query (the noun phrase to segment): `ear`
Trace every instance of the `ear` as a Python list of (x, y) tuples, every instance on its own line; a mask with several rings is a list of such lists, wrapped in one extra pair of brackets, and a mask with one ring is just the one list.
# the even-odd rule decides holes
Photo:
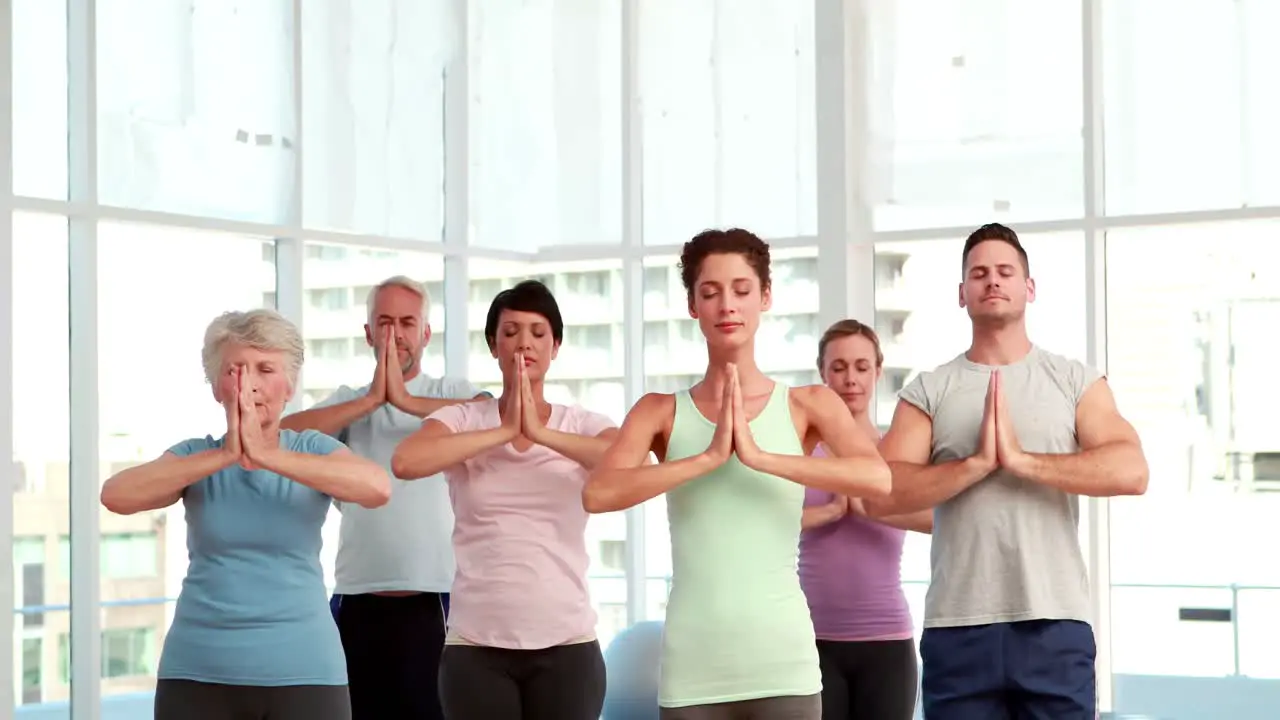
[(372, 333), (372, 328), (367, 322), (364, 326), (366, 341), (369, 347), (375, 347), (374, 339)]
[(961, 282), (958, 287), (958, 301), (959, 307), (963, 308), (966, 307), (965, 299), (964, 294), (964, 284), (965, 283)]
[(550, 360), (554, 360), (557, 358), (558, 354), (561, 344), (560, 342), (553, 342), (551, 355)]
[(431, 327), (429, 323), (424, 323), (423, 340), (423, 346), (429, 344), (431, 338), (432, 332)]
[(495, 341), (490, 341), (486, 337), (486, 341), (489, 347), (491, 355), (494, 359), (498, 359), (497, 345)]
[(693, 296), (690, 294), (687, 300), (688, 311), (690, 318), (697, 320), (698, 318), (698, 314), (696, 310)]
[(221, 405), (224, 405), (225, 403), (223, 399), (218, 382), (214, 381), (216, 382), (211, 383), (211, 388), (212, 394), (216, 402)]
[(881, 380), (883, 372), (883, 366), (878, 366), (875, 371), (875, 379), (877, 382)]
[(771, 294), (771, 287), (764, 287), (762, 290), (762, 311), (769, 311), (771, 308), (772, 295)]
[(1036, 295), (1036, 284), (1033, 278), (1029, 278), (1026, 280), (1027, 294), (1027, 302), (1034, 302)]

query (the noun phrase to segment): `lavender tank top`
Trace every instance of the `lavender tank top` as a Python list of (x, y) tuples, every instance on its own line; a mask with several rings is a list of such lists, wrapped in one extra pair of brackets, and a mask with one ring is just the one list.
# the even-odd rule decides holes
[[(850, 513), (840, 520), (802, 533), (799, 545), (799, 578), (808, 602), (817, 639), (843, 641), (897, 640), (912, 638), (913, 634), (912, 620), (901, 582), (901, 559), (906, 531), (890, 527)], [(830, 503), (835, 498), (832, 493), (806, 488), (805, 507)], [(820, 447), (814, 454), (823, 454)]]

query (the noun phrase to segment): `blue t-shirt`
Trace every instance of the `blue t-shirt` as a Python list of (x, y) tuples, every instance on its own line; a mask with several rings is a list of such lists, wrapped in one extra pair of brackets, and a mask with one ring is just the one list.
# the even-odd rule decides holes
[[(158, 678), (253, 686), (346, 685), (346, 663), (339, 635), (329, 610), (320, 560), (321, 530), (332, 501), (330, 496), (269, 471), (244, 469), (234, 464), (185, 488), (182, 498), (185, 508), (189, 565), (160, 661)], [(280, 431), (280, 446), (294, 452), (325, 455), (344, 447), (338, 441), (317, 431)], [(222, 446), (223, 439), (206, 438), (183, 441), (168, 451), (182, 457)]]

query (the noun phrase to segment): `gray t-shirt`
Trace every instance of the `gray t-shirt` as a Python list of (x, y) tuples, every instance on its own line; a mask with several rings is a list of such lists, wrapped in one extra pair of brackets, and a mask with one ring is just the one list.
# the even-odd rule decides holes
[[(456, 568), (452, 545), (453, 513), (446, 482), (442, 475), (407, 482), (391, 476), (391, 499), (382, 507), (371, 509), (352, 503), (334, 503), (342, 513), (335, 567), (335, 594), (354, 594), (394, 591), (449, 592)], [(421, 427), (424, 420), (387, 404), (350, 425), (339, 437), (353, 452), (381, 464), (390, 473), (391, 458), (397, 445)], [(464, 379), (433, 378), (421, 373), (405, 383), (410, 395), (429, 398), (471, 399), (482, 391)], [(368, 386), (353, 389), (343, 385), (316, 407), (340, 404), (368, 394)]]
[[(1091, 620), (1087, 573), (1078, 538), (1079, 504), (1077, 496), (998, 471), (935, 508), (931, 555), (932, 577), (926, 600), (924, 627), (967, 626), (1038, 619)], [(1031, 453), (1064, 454), (1079, 452), (1074, 414), (1082, 394), (1102, 375), (1079, 362), (1034, 347), (1022, 361), (999, 367), (971, 363), (963, 354), (931, 372), (922, 373), (901, 392), (900, 399), (924, 411), (933, 421), (932, 464), (967, 458), (975, 452), (979, 438), (988, 383), (993, 370), (1000, 369), (1004, 395), (1021, 447)]]

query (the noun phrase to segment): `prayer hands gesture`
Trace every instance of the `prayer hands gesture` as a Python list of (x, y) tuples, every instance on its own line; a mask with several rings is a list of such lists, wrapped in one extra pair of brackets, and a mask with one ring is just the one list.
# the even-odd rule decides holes
[(727, 367), (727, 375), (715, 432), (706, 453), (719, 465), (727, 461), (730, 455), (736, 454), (740, 462), (749, 467), (754, 467), (753, 462), (760, 456), (761, 452), (752, 435), (744, 406), (739, 377), (736, 365), (730, 363)]
[(373, 380), (368, 394), (380, 404), (386, 403), (403, 410), (405, 402), (409, 396), (399, 359), (398, 346), (396, 342), (394, 327), (389, 325), (377, 332), (383, 333), (383, 342), (380, 350), (377, 354), (377, 363)]
[(514, 359), (518, 378), (516, 387), (506, 399), (505, 412), (502, 425), (507, 431), (511, 440), (522, 435), (533, 443), (542, 444), (542, 437), (546, 430), (546, 426), (541, 417), (538, 404), (534, 397), (527, 373), (523, 354), (517, 353)]
[(269, 452), (275, 449), (269, 443), (262, 429), (263, 419), (255, 404), (252, 388), (247, 380), (243, 369), (236, 369), (235, 373), (236, 381), (236, 394), (224, 402), (227, 420), (227, 432), (223, 448), (241, 467), (251, 470), (261, 467), (263, 460)]
[(1012, 472), (1025, 460), (1026, 454), (1021, 447), (1009, 412), (1003, 387), (1001, 374), (998, 370), (992, 373), (988, 386), (982, 423), (977, 451), (972, 457), (980, 463), (982, 468), (990, 472), (1003, 468)]

